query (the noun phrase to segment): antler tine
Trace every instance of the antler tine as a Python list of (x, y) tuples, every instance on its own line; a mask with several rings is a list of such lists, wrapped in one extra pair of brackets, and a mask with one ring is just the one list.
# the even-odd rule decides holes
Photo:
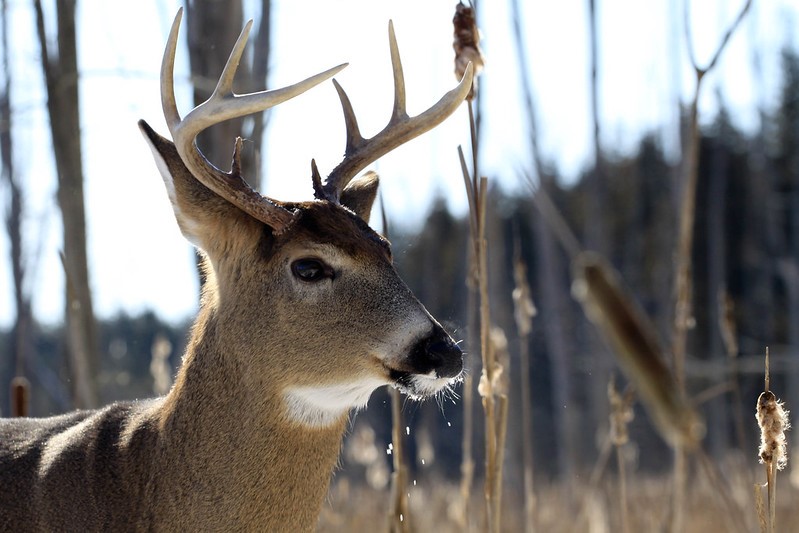
[(394, 104), (391, 117), (386, 127), (370, 139), (364, 139), (358, 130), (357, 121), (348, 97), (338, 83), (334, 81), (342, 104), (347, 132), (347, 142), (344, 159), (334, 169), (327, 178), (324, 188), (324, 198), (337, 203), (342, 191), (353, 177), (371, 163), (397, 147), (430, 130), (442, 122), (455, 111), (468, 94), (472, 85), (473, 71), (472, 64), (468, 65), (461, 80), (457, 86), (448, 92), (435, 104), (427, 110), (414, 117), (408, 117), (406, 110), (405, 85), (401, 62), (392, 22), (389, 22), (389, 39), (394, 81)]
[(178, 11), (172, 24), (165, 49), (161, 67), (160, 80), (160, 88), (162, 103), (162, 108), (166, 122), (170, 131), (180, 123), (180, 118), (174, 93), (174, 64), (176, 52), (178, 34), (183, 12), (182, 6)]
[(394, 106), (391, 118), (389, 124), (403, 118), (407, 118), (406, 103), (406, 96), (404, 76), (392, 19), (389, 22), (389, 39), (394, 85)]
[(177, 38), (183, 11), (182, 7), (175, 17), (166, 46), (161, 71), (161, 88), (163, 112), (177, 150), (184, 164), (202, 184), (257, 219), (269, 225), (278, 233), (286, 229), (294, 219), (294, 214), (250, 188), (241, 175), (238, 160), (240, 141), (236, 141), (231, 172), (223, 172), (206, 159), (196, 146), (196, 137), (204, 130), (217, 123), (263, 111), (301, 94), (333, 76), (348, 65), (342, 64), (287, 87), (241, 95), (236, 95), (231, 88), (252, 24), (250, 20), (244, 27), (231, 53), (214, 91), (207, 101), (196, 107), (181, 120), (176, 104), (174, 93), (174, 62), (177, 45)]
[(363, 144), (364, 140), (360, 132), (356, 116), (353, 109), (350, 101), (346, 93), (339, 83), (334, 78), (332, 81), (335, 87), (339, 97), (344, 115), (345, 126), (346, 130), (346, 142), (345, 155), (351, 153), (359, 148)]

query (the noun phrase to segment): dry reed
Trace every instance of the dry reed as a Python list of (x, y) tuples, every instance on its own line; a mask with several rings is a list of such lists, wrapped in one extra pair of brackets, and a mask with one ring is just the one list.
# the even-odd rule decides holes
[[(475, 239), (477, 228), (477, 219), (476, 208), (472, 209), (479, 186), (477, 179), (479, 175), (478, 124), (472, 104), (477, 95), (477, 81), (483, 65), (483, 59), (479, 44), (480, 35), (476, 23), (477, 14), (471, 3), (467, 6), (460, 2), (456, 5), (453, 20), (453, 42), (455, 73), (456, 79), (461, 79), (469, 63), (473, 64), (474, 72), (472, 86), (466, 100), (469, 118), (472, 160), (472, 174), (469, 173), (461, 148), (459, 152), (470, 208), (470, 230), (475, 244), (469, 254), (469, 267), (466, 283), (469, 290), (469, 306), (470, 326), (479, 321), (480, 310), (475, 311), (480, 299), (480, 288), (477, 246)], [(468, 529), (467, 511), (475, 469), (472, 450), (474, 389), (471, 373), (464, 377), (463, 396), (464, 427), (463, 432), (460, 494), (462, 511), (458, 519), (461, 528)], [(476, 340), (476, 335), (470, 333), (472, 342)]]
[(623, 533), (629, 533), (630, 529), (625, 464), (623, 452), (623, 446), (629, 442), (628, 424), (634, 419), (633, 405), (634, 401), (634, 394), (630, 388), (620, 395), (615, 385), (615, 379), (611, 378), (608, 385), (608, 399), (611, 407), (610, 418), (610, 438), (616, 450), (619, 487), (619, 510)]
[[(404, 462), (404, 447), (402, 439), (402, 433), (403, 421), (401, 409), (401, 395), (397, 389), (391, 387), (389, 391), (392, 413), (392, 459), (393, 471), (391, 475), (391, 490), (390, 505), (388, 515), (388, 529), (390, 533), (406, 533), (410, 531), (409, 520), (409, 508), (406, 488), (408, 484), (407, 466)], [(381, 219), (383, 236), (389, 240), (389, 225), (384, 203), (381, 195)]]
[[(707, 67), (703, 68), (698, 66), (694, 53), (688, 16), (690, 3), (685, 2), (684, 21), (685, 39), (691, 63), (695, 73), (695, 89), (690, 111), (690, 130), (687, 146), (687, 154), (683, 159), (682, 194), (679, 217), (679, 230), (676, 251), (675, 300), (675, 311), (672, 338), (672, 352), (675, 375), (681, 394), (685, 394), (685, 380), (684, 369), (686, 354), (687, 331), (693, 322), (691, 306), (692, 284), (691, 274), (692, 268), (691, 252), (693, 244), (696, 198), (699, 164), (699, 149), (701, 137), (698, 125), (698, 102), (702, 83), (707, 73), (713, 69), (730, 38), (751, 6), (751, 0), (747, 0), (735, 20), (728, 28)], [(687, 472), (686, 450), (680, 445), (674, 447), (673, 483), (674, 489), (673, 498), (674, 504), (670, 532), (681, 533), (684, 528), (684, 514)]]
[(743, 417), (744, 410), (743, 405), (743, 399), (739, 382), (740, 367), (739, 360), (739, 348), (737, 338), (737, 330), (735, 318), (735, 303), (726, 291), (721, 290), (718, 296), (719, 318), (719, 326), (730, 366), (730, 380), (732, 388), (734, 407), (734, 420), (736, 436), (739, 448), (744, 451), (748, 449), (745, 427)]
[(520, 381), (521, 399), (522, 451), (524, 488), (525, 532), (531, 533), (535, 532), (535, 499), (533, 479), (533, 442), (532, 419), (532, 397), (530, 387), (530, 368), (529, 337), (532, 331), (532, 322), (537, 312), (532, 299), (526, 272), (526, 266), (521, 256), (521, 246), (517, 235), (514, 241), (514, 276), (515, 286), (512, 296), (514, 307), (514, 316), (519, 338)]
[[(767, 347), (765, 359), (765, 386), (757, 401), (756, 410), (756, 417), (760, 430), (759, 462), (765, 466), (768, 507), (768, 511), (766, 519), (766, 532), (771, 533), (775, 531), (776, 513), (776, 473), (787, 465), (787, 440), (784, 432), (790, 429), (789, 414), (782, 403), (770, 389), (769, 356)], [(762, 504), (758, 508), (761, 526), (763, 522)]]
[[(480, 176), (478, 170), (478, 156), (479, 152), (477, 126), (473, 105), (477, 92), (476, 80), (484, 61), (479, 48), (479, 32), (476, 25), (477, 15), (472, 5), (467, 6), (459, 1), (453, 21), (454, 28), (455, 74), (460, 77), (468, 64), (472, 62), (475, 73), (472, 89), (466, 103), (469, 115), (472, 161), (472, 170), (470, 174), (461, 146), (458, 151), (469, 203), (473, 265), (476, 276), (479, 299), (480, 345), (482, 369), (478, 390), (482, 398), (485, 421), (485, 439), (486, 457), (484, 490), (486, 505), (486, 531), (499, 532), (501, 525), (501, 511), (502, 469), (507, 422), (508, 398), (498, 385), (503, 368), (497, 360), (491, 341), (491, 326), (488, 285), (487, 258), (487, 242), (485, 234), (487, 202), (487, 178)], [(464, 466), (468, 459), (464, 457)]]

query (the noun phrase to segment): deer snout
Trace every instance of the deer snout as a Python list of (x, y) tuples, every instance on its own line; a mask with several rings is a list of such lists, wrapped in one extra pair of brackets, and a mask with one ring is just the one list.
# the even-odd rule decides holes
[(432, 334), (418, 341), (412, 350), (410, 356), (410, 362), (415, 372), (422, 374), (429, 374), (434, 372), (436, 378), (453, 378), (459, 375), (463, 369), (463, 354), (461, 350), (447, 333), (440, 326), (436, 325)]

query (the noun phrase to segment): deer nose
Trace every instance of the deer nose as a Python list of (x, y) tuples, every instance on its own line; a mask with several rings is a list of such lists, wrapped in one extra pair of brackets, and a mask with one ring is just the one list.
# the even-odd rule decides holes
[(463, 368), (463, 363), (462, 359), (463, 355), (461, 350), (451, 339), (447, 338), (448, 339), (435, 341), (428, 346), (428, 355), (433, 362), (435, 371), (439, 377), (454, 377), (460, 374)]
[(426, 374), (434, 371), (439, 378), (449, 378), (458, 376), (463, 368), (463, 353), (451, 338), (440, 326), (436, 326), (432, 334), (418, 342), (411, 354), (411, 362), (415, 371), (421, 374)]

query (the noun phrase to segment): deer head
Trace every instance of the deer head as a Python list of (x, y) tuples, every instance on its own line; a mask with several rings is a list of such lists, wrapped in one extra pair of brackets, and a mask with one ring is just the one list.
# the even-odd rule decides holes
[(242, 31), (212, 96), (181, 119), (177, 109), (173, 87), (173, 69), (181, 11), (172, 26), (161, 69), (162, 107), (173, 141), (156, 134), (143, 120), (139, 123), (162, 175), (182, 234), (205, 253), (206, 282), (201, 311), (192, 341), (210, 349), (190, 351), (197, 360), (210, 352), (238, 368), (256, 394), (283, 399), (283, 418), (309, 426), (325, 426), (346, 415), (349, 408), (363, 406), (374, 389), (387, 383), (417, 398), (438, 393), (462, 372), (462, 354), (457, 345), (404, 284), (393, 267), (390, 243), (367, 225), (379, 180), (372, 171), (356, 178), (360, 171), (389, 151), (438, 125), (457, 108), (471, 87), (471, 68), (459, 85), (423, 114), (410, 118), (406, 112), (403, 74), (392, 25), (388, 26), (396, 97), (390, 121), (383, 130), (369, 140), (362, 137), (351, 105), (342, 87), (333, 80), (343, 107), (347, 133), (345, 157), (323, 183), (315, 163), (311, 165), (315, 200), (298, 203), (283, 202), (259, 195), (242, 178), (240, 160), (241, 138), (235, 140), (231, 170), (225, 173), (208, 161), (195, 145), (197, 134), (216, 123), (268, 109), (332, 77), (347, 65), (341, 65), (284, 88), (243, 95), (233, 94), (232, 84), (251, 24)]

